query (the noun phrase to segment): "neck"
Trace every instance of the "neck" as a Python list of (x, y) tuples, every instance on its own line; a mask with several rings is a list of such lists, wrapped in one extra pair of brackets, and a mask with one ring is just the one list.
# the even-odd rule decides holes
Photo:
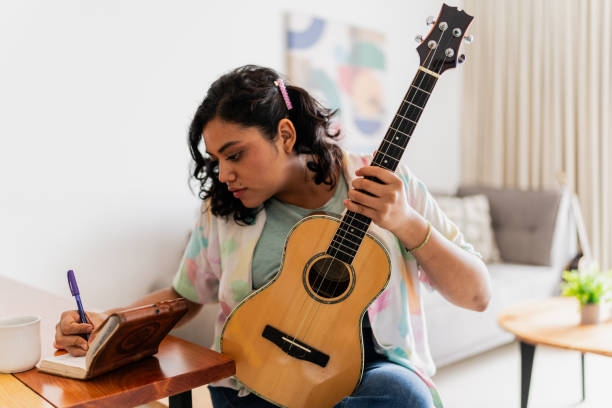
[(305, 155), (297, 155), (294, 159), (290, 161), (287, 171), (288, 177), (282, 190), (273, 196), (275, 198), (286, 203), (309, 209), (315, 209), (320, 207), (326, 203), (332, 196), (336, 188), (326, 184), (316, 184), (314, 180), (316, 174), (306, 166), (308, 161), (312, 160), (312, 157)]
[[(430, 95), (437, 81), (437, 77), (429, 72), (419, 69), (402, 102), (384, 138), (375, 155), (371, 165), (381, 167), (394, 172), (408, 143)], [(348, 210), (344, 215), (328, 249), (327, 254), (346, 263), (351, 264), (371, 223), (371, 219), (366, 216)]]

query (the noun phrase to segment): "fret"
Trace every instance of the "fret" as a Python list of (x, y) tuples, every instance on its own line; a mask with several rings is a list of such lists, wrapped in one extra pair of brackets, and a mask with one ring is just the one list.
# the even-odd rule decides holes
[(402, 135), (396, 132), (392, 133), (391, 129), (388, 129), (385, 139), (386, 140), (391, 141), (392, 139), (394, 144), (402, 146), (406, 146), (408, 143), (410, 139), (410, 135), (406, 136), (407, 135)]
[[(373, 162), (382, 166), (384, 163), (384, 167), (391, 168), (395, 169), (395, 168), (399, 162), (399, 159), (397, 159), (380, 151), (377, 151), (376, 155)], [(384, 156), (387, 158), (382, 158), (382, 156)], [(389, 161), (391, 161), (391, 164), (389, 164)]]
[(351, 264), (354, 258), (354, 256), (350, 256), (341, 252), (339, 252), (336, 250), (332, 248), (327, 250), (326, 254), (330, 256), (348, 264)]
[(390, 128), (390, 129), (403, 135), (406, 136), (410, 137), (411, 135), (407, 133), (401, 131), (401, 130), (391, 127)]
[(395, 161), (399, 161), (399, 158), (382, 151), (382, 149), (378, 150), (377, 149), (376, 155), (383, 155)]
[(404, 99), (403, 102), (408, 104), (414, 107), (415, 107), (421, 111), (423, 110), (423, 107), (422, 107), (411, 102)]
[(365, 231), (361, 234), (357, 234), (348, 232), (346, 229), (340, 228), (339, 228), (337, 232), (337, 233), (332, 240), (346, 240), (351, 242), (355, 244), (359, 244), (360, 245), (362, 240), (365, 235)]
[[(332, 238), (332, 242), (335, 240), (341, 240), (349, 242), (352, 245), (359, 247), (361, 243), (361, 238), (362, 240), (363, 236), (356, 236), (352, 234), (349, 233), (348, 235), (340, 236), (335, 235), (333, 239)], [(351, 239), (352, 237), (356, 239)]]
[(356, 251), (359, 247), (361, 243), (361, 242), (357, 241), (357, 242), (350, 239), (350, 237), (344, 237), (334, 236), (334, 238), (331, 243), (337, 242), (339, 245), (343, 245), (352, 250)]
[[(420, 112), (422, 112), (423, 108), (417, 104), (410, 100), (408, 100), (409, 93), (406, 94), (406, 99), (403, 99), (399, 109), (397, 115), (402, 115), (406, 116), (406, 115), (410, 114), (410, 109), (418, 109), (417, 114), (414, 114), (420, 116)], [(408, 105), (405, 111), (401, 108), (403, 108), (402, 104), (404, 104)]]
[(357, 249), (350, 248), (344, 245), (332, 241), (329, 246), (329, 248), (353, 257), (357, 254), (359, 247), (355, 248)]
[(344, 243), (345, 247), (352, 248), (356, 246), (355, 251), (358, 249), (365, 235), (365, 232), (363, 235), (359, 236), (352, 234), (348, 233), (348, 234), (343, 236), (339, 234), (341, 230), (339, 230), (330, 243), (338, 242), (339, 243)]
[(416, 89), (429, 95), (430, 95), (430, 92), (424, 90), (414, 85), (411, 85), (411, 87)]
[[(353, 226), (348, 225), (350, 224), (345, 223), (341, 223), (339, 227), (339, 229), (348, 234), (351, 234), (356, 237), (360, 239), (365, 235), (366, 231), (366, 230)], [(361, 234), (357, 234), (356, 231), (360, 233)]]
[(352, 223), (355, 221), (364, 226), (361, 229), (365, 235), (368, 229), (371, 222), (371, 219), (361, 214), (357, 213), (351, 212), (352, 221), (348, 224), (350, 225), (356, 225)]
[[(404, 100), (401, 104), (396, 115), (402, 116), (413, 121), (417, 122), (421, 115), (422, 111), (417, 104), (410, 101), (406, 101)], [(408, 97), (408, 94), (405, 96)]]
[(355, 249), (352, 248), (337, 242), (333, 242), (330, 244), (330, 248), (332, 248), (351, 256), (355, 256), (359, 247)]
[(409, 121), (403, 120), (397, 116), (396, 117), (392, 122), (390, 126), (391, 130), (399, 130), (405, 134), (403, 135), (407, 135), (410, 136), (416, 127), (416, 123)]
[(402, 155), (405, 149), (401, 146), (397, 145), (392, 142), (385, 140), (383, 140), (383, 141), (379, 147), (378, 151), (381, 151), (391, 156), (399, 159)]
[(416, 89), (412, 87), (408, 91), (406, 100), (407, 99), (413, 103), (418, 105), (425, 106), (429, 96), (429, 94), (421, 92), (420, 93), (418, 89)]
[(427, 90), (431, 93), (437, 81), (437, 79), (431, 76), (426, 75), (426, 73), (422, 72), (417, 72), (417, 75), (415, 75), (415, 79), (413, 80), (413, 84), (418, 84), (419, 87)]
[(422, 109), (418, 109), (418, 105), (404, 99), (398, 110), (396, 114), (396, 118), (401, 117), (412, 121), (416, 124), (422, 113)]
[[(366, 218), (367, 218), (357, 213), (347, 211), (346, 215), (344, 216), (348, 219), (346, 219), (346, 223), (350, 226), (359, 230), (365, 233), (368, 227), (371, 220), (368, 218), (367, 221), (362, 220), (359, 216)], [(352, 223), (354, 222), (358, 222), (356, 223), (362, 224), (362, 226), (356, 225)]]
[(335, 250), (345, 254), (351, 257), (354, 257), (356, 253), (356, 251), (350, 251), (354, 253), (350, 253), (341, 249), (342, 248), (336, 247), (332, 244), (334, 243), (330, 244), (330, 248), (332, 248)]
[(391, 132), (391, 130), (395, 131), (399, 130), (403, 136), (410, 137), (412, 133), (416, 127), (416, 124), (409, 122), (400, 120), (398, 125), (395, 121), (390, 125), (389, 129)]
[(402, 115), (398, 113), (397, 115), (396, 113), (396, 117), (399, 117), (410, 122), (415, 124), (416, 126), (417, 122)]
[(393, 121), (389, 127), (390, 130), (397, 132), (405, 136), (410, 136), (416, 127), (416, 123), (415, 122), (403, 120), (398, 118), (398, 119)]
[[(395, 143), (392, 141), (385, 139), (381, 142), (381, 147), (384, 145), (390, 145), (389, 148), (394, 148), (401, 149), (401, 154), (405, 150), (405, 146), (400, 145)], [(391, 147), (392, 146), (394, 147)]]

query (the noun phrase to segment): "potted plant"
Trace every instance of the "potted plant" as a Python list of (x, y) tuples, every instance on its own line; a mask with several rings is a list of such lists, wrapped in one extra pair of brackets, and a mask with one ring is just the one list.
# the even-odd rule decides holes
[(565, 270), (562, 275), (564, 281), (561, 286), (563, 296), (572, 296), (577, 298), (581, 306), (581, 324), (592, 324), (597, 323), (607, 318), (607, 310), (605, 305), (610, 295), (612, 270), (606, 273), (601, 273), (596, 265), (594, 264), (584, 269)]

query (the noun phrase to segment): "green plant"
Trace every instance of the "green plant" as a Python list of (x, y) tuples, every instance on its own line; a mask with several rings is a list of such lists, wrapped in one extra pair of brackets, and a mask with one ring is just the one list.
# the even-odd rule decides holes
[(565, 281), (561, 284), (562, 296), (572, 296), (577, 298), (582, 306), (589, 304), (597, 304), (605, 300), (609, 297), (612, 286), (611, 281), (612, 271), (605, 273), (600, 273), (596, 265), (584, 270), (576, 270), (564, 271), (562, 276)]

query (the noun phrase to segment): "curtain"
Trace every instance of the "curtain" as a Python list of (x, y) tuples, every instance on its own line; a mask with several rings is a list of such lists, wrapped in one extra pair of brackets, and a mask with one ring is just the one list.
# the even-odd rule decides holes
[(469, 59), (462, 67), (464, 78), (463, 120), (461, 135), (461, 183), (530, 189), (559, 189), (561, 179), (569, 189), (577, 194), (593, 254), (603, 270), (612, 268), (612, 167), (612, 91), (612, 0), (464, 0), (466, 13), (476, 16), (468, 32), (475, 36), (475, 43), (462, 46)]

